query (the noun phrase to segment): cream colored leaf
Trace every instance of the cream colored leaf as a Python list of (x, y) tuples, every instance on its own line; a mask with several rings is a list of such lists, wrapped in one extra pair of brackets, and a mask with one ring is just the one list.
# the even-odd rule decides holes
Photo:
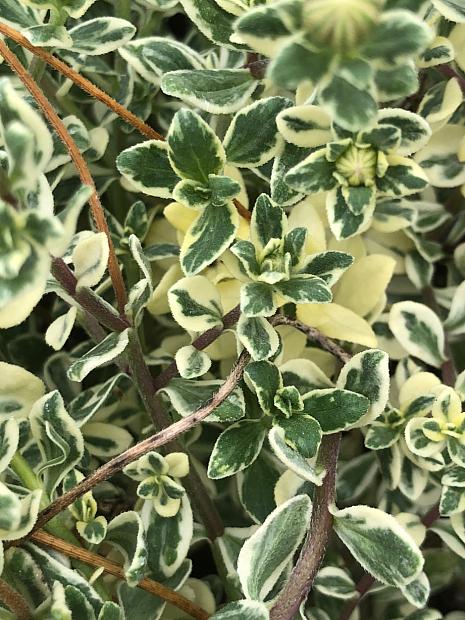
[(395, 266), (395, 262), (392, 258), (379, 254), (371, 254), (355, 262), (346, 272), (341, 278), (334, 299), (335, 303), (343, 306), (353, 311), (360, 316), (364, 317), (370, 313), (376, 306), (383, 295), (392, 277)]
[(69, 309), (67, 313), (59, 317), (49, 325), (45, 335), (45, 340), (48, 345), (57, 351), (63, 347), (71, 332), (77, 315), (77, 308), (74, 306)]
[(297, 306), (297, 317), (306, 324), (315, 327), (325, 335), (329, 337), (356, 343), (369, 347), (373, 347), (377, 346), (377, 341), (376, 336), (369, 324), (362, 318), (349, 309), (335, 303), (327, 304), (306, 304)]
[(75, 269), (75, 274), (78, 281), (77, 288), (95, 286), (100, 281), (104, 274), (107, 266), (109, 254), (109, 249), (107, 237), (103, 231), (81, 240), (74, 249), (72, 259)]

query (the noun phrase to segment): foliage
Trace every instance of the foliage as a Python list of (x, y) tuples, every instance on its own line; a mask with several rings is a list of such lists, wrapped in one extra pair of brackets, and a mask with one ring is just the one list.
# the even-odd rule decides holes
[(461, 0), (2, 0), (0, 14), (0, 252), (0, 618), (79, 620), (170, 620), (186, 618), (232, 620), (464, 619), (462, 590), (465, 549), (465, 3)]

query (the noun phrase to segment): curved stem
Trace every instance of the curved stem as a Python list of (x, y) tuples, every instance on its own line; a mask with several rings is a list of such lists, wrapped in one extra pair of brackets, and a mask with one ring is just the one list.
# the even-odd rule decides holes
[(164, 139), (161, 135), (139, 118), (90, 81), (78, 73), (63, 61), (54, 56), (43, 48), (31, 44), (19, 31), (4, 23), (0, 23), (0, 33), (6, 36), (28, 50), (37, 57), (41, 58), (43, 61), (72, 81), (80, 88), (86, 92), (94, 98), (99, 100), (129, 124), (133, 126), (143, 135), (151, 139)]
[(97, 320), (102, 325), (110, 330), (120, 332), (131, 326), (128, 320), (118, 315), (112, 307), (103, 303), (101, 299), (90, 289), (83, 287), (76, 291), (77, 282), (76, 277), (62, 258), (53, 258), (51, 268), (51, 273), (64, 289), (86, 312)]
[(277, 314), (269, 321), (274, 325), (287, 325), (295, 328), (307, 335), (307, 338), (318, 343), (324, 349), (332, 354), (346, 364), (351, 358), (351, 354), (346, 351), (335, 342), (324, 335), (319, 330), (304, 323), (296, 319), (291, 319), (283, 315)]
[[(249, 360), (249, 355), (243, 352), (226, 380), (211, 400), (191, 415), (178, 421), (166, 428), (133, 446), (97, 469), (89, 476), (69, 491), (54, 501), (46, 508), (40, 512), (32, 532), (36, 531), (41, 528), (55, 516), (72, 504), (75, 500), (98, 484), (106, 480), (121, 470), (128, 464), (136, 460), (148, 452), (171, 442), (183, 433), (197, 425), (212, 413), (232, 392), (241, 378), (246, 365)], [(15, 541), (16, 545), (22, 541)], [(27, 539), (30, 534), (25, 537)]]
[[(53, 536), (42, 530), (39, 530), (31, 535), (31, 539), (35, 542), (51, 548), (69, 557), (89, 565), (104, 569), (104, 571), (120, 579), (125, 580), (124, 570), (121, 566), (111, 561), (106, 558), (91, 552), (86, 549), (78, 547)], [(176, 592), (171, 590), (162, 584), (151, 579), (144, 578), (136, 586), (151, 593), (174, 605), (198, 620), (205, 620), (210, 616), (207, 612), (197, 605)]]
[(24, 598), (5, 581), (0, 578), (0, 600), (8, 607), (18, 620), (30, 620), (32, 616), (31, 612)]
[(127, 299), (125, 287), (104, 213), (92, 176), (85, 160), (61, 119), (50, 104), (43, 92), (27, 71), (13, 52), (7, 46), (4, 41), (0, 41), (0, 53), (14, 72), (20, 79), (29, 91), (44, 114), (57, 133), (67, 150), (78, 171), (82, 183), (93, 188), (93, 192), (89, 200), (90, 208), (98, 230), (106, 234), (110, 250), (108, 266), (120, 313), (124, 316), (124, 309)]
[[(80, 88), (96, 99), (100, 101), (143, 135), (150, 139), (165, 140), (164, 136), (145, 123), (144, 121), (135, 115), (90, 81), (81, 75), (64, 62), (52, 55), (43, 48), (37, 46), (33, 46), (22, 34), (13, 28), (5, 24), (0, 23), (0, 32), (31, 52), (69, 79)], [(233, 200), (234, 204), (238, 212), (244, 219), (251, 220), (251, 213), (236, 199)]]
[(292, 620), (296, 615), (302, 602), (307, 597), (317, 573), (324, 558), (332, 527), (332, 517), (328, 507), (334, 502), (335, 496), (336, 469), (341, 433), (324, 436), (320, 449), (318, 461), (327, 471), (321, 486), (315, 488), (310, 529), (301, 551), (298, 561), (270, 613), (270, 620)]
[[(199, 350), (203, 350), (215, 341), (223, 332), (223, 331), (232, 327), (236, 324), (240, 316), (240, 306), (238, 305), (222, 317), (223, 325), (224, 326), (212, 328), (203, 333), (192, 342), (192, 345)], [(177, 366), (175, 361), (174, 361), (154, 379), (154, 387), (156, 392), (166, 385), (173, 378), (178, 374)]]

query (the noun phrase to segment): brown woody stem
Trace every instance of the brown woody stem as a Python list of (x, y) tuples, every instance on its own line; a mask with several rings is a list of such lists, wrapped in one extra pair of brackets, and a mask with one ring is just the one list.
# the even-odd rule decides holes
[(278, 314), (270, 321), (274, 325), (286, 325), (291, 326), (307, 335), (307, 339), (317, 342), (324, 349), (332, 354), (345, 364), (351, 359), (351, 354), (346, 351), (336, 343), (324, 335), (315, 328), (307, 325), (296, 319), (291, 319), (283, 315)]
[(92, 176), (85, 160), (61, 119), (50, 104), (43, 92), (13, 52), (9, 49), (4, 41), (0, 40), (0, 53), (11, 68), (18, 76), (35, 100), (37, 104), (57, 133), (67, 150), (78, 171), (82, 183), (91, 187), (94, 191), (89, 199), (91, 211), (98, 230), (106, 234), (109, 247), (109, 258), (108, 267), (120, 313), (124, 316), (124, 309), (127, 299), (125, 287), (104, 213)]
[(96, 99), (100, 101), (113, 111), (129, 124), (136, 128), (141, 134), (151, 139), (164, 139), (160, 134), (98, 87), (74, 70), (70, 66), (41, 47), (32, 45), (21, 33), (10, 26), (0, 22), (0, 33), (6, 36), (28, 50), (37, 57), (42, 59), (46, 63), (72, 81), (80, 88)]
[[(121, 470), (128, 464), (136, 460), (148, 452), (171, 442), (188, 430), (194, 427), (211, 414), (232, 392), (241, 378), (249, 357), (247, 353), (243, 352), (226, 380), (211, 400), (191, 415), (178, 421), (166, 428), (133, 446), (97, 469), (92, 474), (40, 512), (32, 532), (42, 528), (48, 521), (72, 504), (75, 500), (98, 484), (106, 480)], [(15, 541), (16, 545), (22, 541)]]
[(336, 469), (341, 433), (337, 433), (323, 437), (318, 458), (319, 462), (327, 471), (321, 486), (315, 488), (312, 513), (309, 532), (302, 548), (298, 561), (272, 609), (270, 613), (270, 620), (290, 620), (297, 615), (300, 606), (307, 596), (312, 586), (315, 577), (325, 556), (326, 549), (332, 529), (332, 517), (328, 507), (334, 502), (335, 496)]
[(60, 258), (55, 258), (52, 260), (51, 273), (69, 295), (74, 298), (85, 311), (97, 320), (100, 324), (109, 329), (118, 332), (123, 331), (130, 326), (128, 321), (117, 314), (115, 310), (111, 311), (109, 306), (103, 303), (100, 299), (92, 290), (85, 288), (76, 289), (77, 281), (73, 273), (65, 262)]
[[(239, 319), (240, 315), (240, 308), (239, 305), (223, 316), (223, 327), (215, 327), (203, 333), (191, 343), (192, 345), (199, 350), (203, 350), (211, 344), (222, 334), (224, 330), (233, 327)], [(154, 383), (155, 392), (159, 390), (166, 385), (173, 378), (179, 374), (175, 360), (170, 365), (155, 378)]]
[(24, 598), (5, 581), (0, 578), (0, 600), (8, 607), (18, 620), (30, 620), (32, 616), (31, 612)]
[[(103, 557), (58, 538), (42, 530), (34, 532), (30, 537), (35, 542), (51, 548), (69, 557), (80, 561), (89, 565), (104, 569), (104, 571), (120, 579), (125, 580), (124, 570), (121, 566)], [(197, 620), (206, 620), (210, 615), (203, 609), (178, 593), (171, 590), (162, 584), (151, 579), (144, 578), (136, 586), (157, 596), (181, 609)]]

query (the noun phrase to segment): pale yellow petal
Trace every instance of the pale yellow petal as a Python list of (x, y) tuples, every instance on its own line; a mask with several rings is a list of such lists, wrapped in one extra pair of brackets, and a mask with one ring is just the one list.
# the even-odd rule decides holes
[(328, 250), (335, 251), (345, 252), (353, 256), (355, 261), (356, 261), (366, 256), (367, 254), (366, 248), (363, 240), (361, 236), (355, 236), (348, 239), (338, 240), (334, 237), (331, 237), (328, 243)]
[(282, 350), (274, 361), (277, 366), (285, 363), (289, 360), (292, 360), (300, 357), (300, 353), (304, 350), (307, 340), (306, 335), (291, 326), (281, 325), (276, 327), (276, 330), (281, 338)]
[(178, 452), (172, 452), (164, 457), (167, 464), (169, 468), (168, 471), (168, 475), (175, 478), (181, 478), (186, 476), (189, 472), (189, 459), (186, 453)]

